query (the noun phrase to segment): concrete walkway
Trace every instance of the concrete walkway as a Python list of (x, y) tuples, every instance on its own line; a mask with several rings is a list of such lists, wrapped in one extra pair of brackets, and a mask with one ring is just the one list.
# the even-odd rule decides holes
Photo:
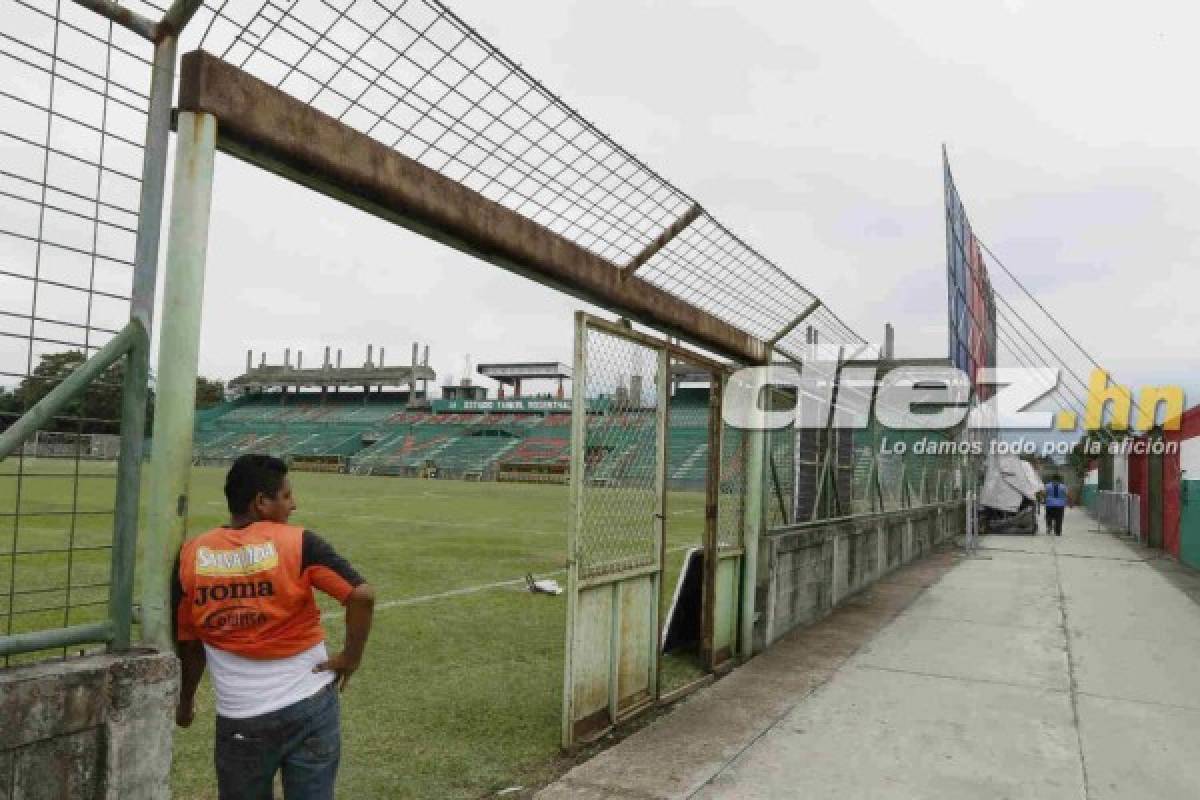
[[(1175, 800), (1200, 796), (1200, 576), (1104, 532), (1082, 512), (1070, 511), (1062, 537), (986, 537), (977, 556), (947, 565), (855, 650), (838, 662), (816, 686), (797, 685), (782, 713), (759, 716), (753, 736), (729, 724), (718, 710), (731, 702), (760, 703), (776, 684), (747, 685), (758, 662), (779, 654), (761, 656), (665, 718), (568, 774), (541, 797), (838, 798), (910, 798), (958, 800), (1005, 798)], [(798, 673), (812, 672), (801, 649), (784, 642)], [(706, 693), (737, 691), (717, 704)], [(837, 626), (841, 610), (814, 628)], [(696, 718), (683, 727), (671, 718), (691, 713)], [(714, 760), (710, 740), (724, 757)]]

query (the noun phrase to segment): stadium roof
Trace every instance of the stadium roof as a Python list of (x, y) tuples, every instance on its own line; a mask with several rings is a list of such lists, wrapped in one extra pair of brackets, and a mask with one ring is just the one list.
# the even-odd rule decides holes
[(256, 367), (230, 381), (228, 387), (238, 389), (262, 389), (280, 387), (320, 387), (347, 386), (351, 387), (408, 386), (423, 380), (436, 380), (436, 373), (431, 367), (421, 365), (415, 366), (407, 365), (383, 367), (357, 367), (349, 368), (323, 367), (304, 369), (283, 365), (267, 365)]
[(549, 379), (571, 379), (571, 368), (561, 362), (510, 362), (507, 363), (480, 364), (477, 368), (478, 373), (503, 383), (511, 383), (516, 380)]

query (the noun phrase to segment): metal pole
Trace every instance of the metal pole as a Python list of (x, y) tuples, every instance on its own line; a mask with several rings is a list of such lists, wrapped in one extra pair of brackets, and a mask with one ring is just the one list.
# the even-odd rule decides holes
[[(561, 743), (563, 748), (570, 748), (574, 742), (574, 667), (573, 662), (575, 618), (579, 586), (578, 543), (583, 521), (582, 516), (587, 426), (586, 418), (587, 404), (584, 388), (587, 383), (583, 379), (572, 399), (571, 436), (569, 485), (569, 506), (567, 524), (567, 607), (565, 631), (563, 709)], [(584, 375), (587, 368), (587, 330), (584, 312), (575, 312), (574, 376)]]
[(217, 122), (213, 114), (184, 112), (179, 115), (174, 187), (169, 230), (163, 315), (159, 350), (156, 410), (153, 432), (154, 443), (144, 553), (143, 640), (163, 651), (172, 647), (172, 615), (169, 606), (170, 573), (186, 531), (194, 417), (195, 390)]
[[(662, 653), (661, 636), (662, 615), (660, 606), (662, 601), (667, 531), (667, 503), (668, 435), (670, 392), (670, 371), (671, 357), (668, 349), (664, 347), (657, 352), (656, 385), (656, 399), (655, 486), (656, 506), (653, 547), (658, 568), (652, 577), (651, 634), (648, 682), (649, 690), (655, 699), (661, 696), (659, 670)], [(620, 674), (618, 656), (615, 652), (612, 668), (614, 679)], [(632, 400), (636, 407), (641, 405), (640, 396)]]
[(114, 533), (111, 554), (111, 577), (109, 589), (109, 608), (115, 634), (109, 649), (119, 652), (130, 649), (132, 634), (132, 613), (137, 546), (140, 486), (147, 404), (149, 333), (135, 317), (129, 324), (134, 331), (134, 340), (125, 363), (122, 392), (122, 407), (114, 519)]
[(109, 606), (115, 630), (111, 650), (127, 650), (131, 644), (132, 612), (144, 441), (148, 400), (149, 342), (154, 308), (171, 109), (177, 48), (177, 37), (167, 36), (157, 43), (154, 51), (141, 191), (130, 308), (131, 323), (138, 329), (125, 363), (122, 393), (122, 410), (115, 505)]
[(702, 606), (703, 638), (702, 654), (707, 668), (711, 670), (717, 666), (715, 642), (715, 615), (717, 599), (716, 585), (720, 555), (718, 526), (719, 522), (720, 480), (722, 446), (721, 441), (723, 422), (721, 415), (721, 374), (711, 371), (708, 413), (708, 447), (705, 488), (706, 492), (704, 542), (704, 586)]
[(157, 23), (128, 8), (122, 6), (113, 0), (73, 0), (79, 5), (93, 12), (102, 16), (152, 42), (156, 39)]
[(746, 450), (744, 492), (743, 544), (744, 552), (743, 559), (739, 632), (739, 655), (745, 660), (753, 655), (758, 569), (759, 542), (763, 526), (763, 478), (765, 463), (767, 434), (762, 428), (765, 418), (764, 412), (756, 404), (751, 416), (755, 423), (754, 427), (746, 431), (744, 437)]

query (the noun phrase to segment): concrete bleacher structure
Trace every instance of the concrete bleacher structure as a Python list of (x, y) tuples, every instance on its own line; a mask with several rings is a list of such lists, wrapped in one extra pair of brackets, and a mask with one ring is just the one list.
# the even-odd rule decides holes
[[(568, 470), (571, 420), (570, 401), (512, 398), (501, 401), (434, 401), (428, 409), (412, 409), (405, 397), (373, 392), (368, 394), (347, 392), (327, 395), (292, 393), (283, 405), (279, 394), (250, 395), (198, 415), (194, 454), (199, 463), (224, 463), (251, 451), (288, 459), (300, 468), (312, 461), (352, 473), (565, 482)], [(655, 414), (651, 411), (598, 409), (588, 427), (589, 479), (601, 484), (640, 479), (653, 465)], [(703, 486), (707, 462), (708, 441), (706, 393), (680, 393), (672, 402), (668, 419), (668, 478), (673, 485)]]

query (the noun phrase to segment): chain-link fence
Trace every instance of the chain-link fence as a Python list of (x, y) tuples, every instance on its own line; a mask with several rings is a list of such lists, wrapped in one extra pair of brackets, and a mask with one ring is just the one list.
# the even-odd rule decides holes
[[(791, 429), (773, 432), (772, 437), (794, 443), (796, 457), (794, 522), (800, 522), (911, 508), (960, 497), (962, 488), (959, 470), (963, 463), (953, 432), (889, 429), (874, 421), (863, 428)], [(788, 524), (783, 515), (771, 508), (768, 518), (770, 528)]]
[(729, 549), (741, 547), (744, 541), (746, 498), (746, 483), (749, 455), (748, 439), (745, 431), (724, 424), (721, 435), (721, 451), (718, 502), (717, 541), (719, 549)]
[(576, 373), (576, 392), (583, 392), (598, 410), (587, 415), (584, 423), (583, 478), (579, 530), (586, 533), (577, 539), (576, 550), (580, 577), (584, 579), (655, 564), (660, 555), (657, 543), (661, 512), (660, 499), (659, 443), (665, 421), (660, 399), (665, 354), (651, 347), (597, 328), (587, 327), (583, 374)]

